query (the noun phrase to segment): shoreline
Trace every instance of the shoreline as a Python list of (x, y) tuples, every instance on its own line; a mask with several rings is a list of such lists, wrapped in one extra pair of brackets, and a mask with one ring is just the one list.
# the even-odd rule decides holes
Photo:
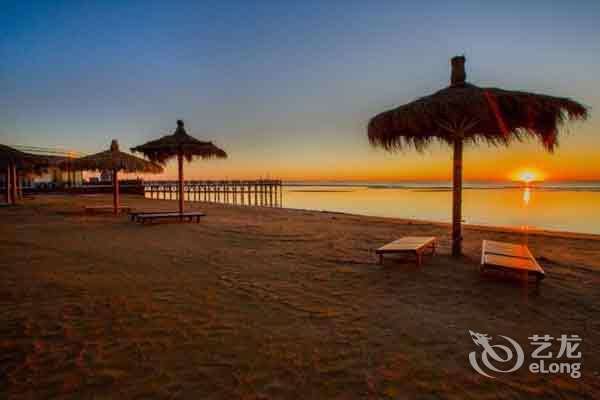
[[(428, 220), (391, 217), (384, 217), (360, 214), (323, 210), (319, 210), (292, 208), (283, 207), (283, 209), (302, 211), (312, 211), (324, 213), (337, 214), (359, 217), (380, 218), (405, 222), (415, 224), (442, 226), (451, 228), (451, 223), (447, 222)], [(548, 229), (529, 229), (527, 233), (529, 235), (543, 236), (560, 238), (564, 238), (600, 241), (600, 234), (593, 234), (577, 232), (552, 230)], [(522, 229), (515, 227), (496, 225), (468, 224), (463, 224), (463, 230), (475, 230), (508, 233), (519, 234), (523, 235), (524, 233)]]
[[(295, 211), (310, 212), (315, 212), (327, 214), (335, 214), (368, 218), (381, 218), (387, 220), (393, 220), (415, 224), (442, 226), (450, 228), (452, 223), (447, 222), (430, 220), (380, 216), (339, 211), (286, 207), (273, 207), (247, 206), (225, 203), (219, 203), (196, 201), (186, 201), (186, 204), (207, 204), (224, 206), (228, 207), (251, 208), (256, 207), (266, 209), (272, 208)], [(527, 231), (528, 236), (542, 236), (600, 241), (600, 234), (566, 231), (538, 228), (532, 228)], [(516, 227), (496, 225), (470, 224), (464, 223), (463, 229), (519, 234), (524, 235), (523, 229)], [(158, 201), (176, 202), (176, 200), (160, 199), (152, 199), (143, 197), (145, 200)], [(331, 191), (334, 192), (344, 193), (347, 191)], [(311, 192), (322, 192), (320, 191), (308, 191)], [(324, 191), (329, 193), (330, 191)]]

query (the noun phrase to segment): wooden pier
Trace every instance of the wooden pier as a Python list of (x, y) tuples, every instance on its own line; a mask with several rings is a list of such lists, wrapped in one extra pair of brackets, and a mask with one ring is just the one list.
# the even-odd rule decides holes
[[(230, 180), (226, 181), (184, 181), (184, 201), (218, 203), (248, 206), (275, 207), (282, 207), (283, 201), (282, 180), (252, 180), (248, 181), (236, 180)], [(154, 182), (144, 182), (144, 189), (145, 197), (155, 199), (178, 200), (178, 185), (177, 181), (156, 181)]]

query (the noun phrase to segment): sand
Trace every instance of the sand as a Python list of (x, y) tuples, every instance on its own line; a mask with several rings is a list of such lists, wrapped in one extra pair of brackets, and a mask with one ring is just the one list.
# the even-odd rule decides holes
[[(125, 216), (83, 214), (82, 205), (111, 204), (109, 195), (92, 196), (40, 196), (16, 207), (0, 208), (0, 398), (107, 398), (279, 399), (448, 398), (456, 399), (573, 398), (598, 398), (600, 391), (600, 240), (591, 236), (530, 234), (528, 244), (547, 274), (539, 290), (515, 280), (480, 276), (478, 267), (481, 238), (522, 242), (522, 234), (475, 228), (465, 229), (465, 255), (460, 261), (449, 257), (449, 229), (446, 225), (308, 211), (241, 207), (196, 203), (189, 207), (209, 214), (200, 224), (161, 223), (144, 226), (129, 222)], [(564, 374), (531, 374), (525, 368), (490, 379), (476, 374), (468, 362), (468, 353), (476, 349), (468, 330), (489, 334), (495, 343), (506, 344), (498, 335), (511, 336), (530, 352), (528, 336), (535, 334), (577, 334), (582, 337), (583, 377), (575, 380)], [(418, 270), (412, 262), (390, 261), (377, 266), (373, 249), (395, 238), (405, 235), (438, 235), (441, 243), (440, 253)], [(176, 203), (124, 196), (123, 203), (139, 209), (173, 210)]]

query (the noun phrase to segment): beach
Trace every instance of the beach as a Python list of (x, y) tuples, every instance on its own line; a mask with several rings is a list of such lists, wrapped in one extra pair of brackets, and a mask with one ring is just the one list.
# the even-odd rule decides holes
[[(463, 258), (450, 258), (450, 227), (444, 224), (327, 212), (191, 203), (187, 207), (208, 214), (199, 224), (160, 223), (144, 225), (133, 223), (123, 216), (84, 214), (83, 205), (111, 204), (110, 195), (71, 196), (49, 195), (28, 199), (20, 205), (0, 209), (0, 398), (132, 398), (283, 399), (446, 398), (450, 399), (593, 398), (600, 392), (600, 237), (594, 235), (530, 233), (526, 242), (547, 274), (539, 288), (497, 276), (483, 276), (478, 272), (482, 239), (521, 243), (525, 240), (519, 231), (465, 226)], [(582, 339), (582, 378), (574, 379), (565, 374), (533, 374), (524, 369), (490, 379), (477, 374), (469, 363), (469, 353), (476, 349), (469, 331), (498, 335), (507, 335), (529, 349), (529, 335), (579, 335)], [(374, 249), (403, 235), (438, 236), (439, 254), (427, 258), (422, 269), (409, 262), (391, 260), (377, 266)], [(123, 195), (121, 204), (142, 210), (175, 210), (176, 202)]]

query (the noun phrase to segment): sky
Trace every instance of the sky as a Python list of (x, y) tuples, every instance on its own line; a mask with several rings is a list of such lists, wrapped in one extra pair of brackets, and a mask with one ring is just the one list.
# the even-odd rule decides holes
[[(287, 180), (358, 180), (365, 181), (448, 180), (451, 176), (451, 150), (436, 144), (422, 155), (411, 150), (394, 154), (370, 147), (366, 133), (367, 121), (378, 113), (449, 85), (449, 58), (463, 53), (467, 58), (467, 80), (482, 86), (495, 86), (570, 97), (588, 106), (592, 117), (587, 122), (571, 124), (562, 136), (557, 152), (548, 155), (535, 140), (506, 148), (466, 147), (463, 171), (467, 180), (506, 180), (529, 168), (548, 180), (600, 180), (600, 119), (594, 115), (600, 104), (600, 3), (596, 1), (438, 1), (189, 1), (32, 1), (0, 2), (0, 143), (68, 149), (88, 154), (105, 150), (114, 137), (124, 150), (173, 131), (177, 119), (184, 119), (188, 133), (202, 140), (211, 140), (230, 154), (227, 160), (196, 161), (186, 166), (186, 179), (234, 179), (279, 178)], [(175, 178), (176, 163), (170, 163), (161, 178)]]

